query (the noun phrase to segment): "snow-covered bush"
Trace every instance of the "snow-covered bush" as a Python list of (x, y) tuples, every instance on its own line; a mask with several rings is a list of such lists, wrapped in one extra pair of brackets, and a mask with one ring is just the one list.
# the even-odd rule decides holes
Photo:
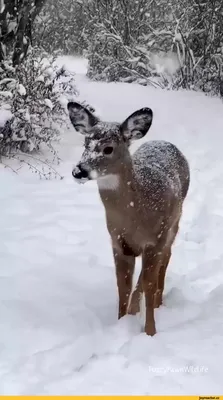
[(222, 26), (223, 4), (222, 0), (205, 0), (200, 3), (194, 0), (160, 0), (149, 2), (145, 0), (138, 0), (134, 2), (130, 2), (123, 0), (113, 0), (109, 2), (100, 0), (89, 3), (90, 12), (88, 24), (92, 26), (94, 31), (88, 38), (90, 44), (88, 53), (89, 63), (88, 77), (97, 80), (136, 82), (146, 85), (147, 84), (175, 89), (181, 88), (199, 90), (213, 94), (219, 94), (223, 79), (223, 33)]
[(24, 62), (13, 68), (10, 58), (3, 61), (0, 66), (0, 155), (7, 154), (18, 149), (24, 152), (30, 152), (34, 150), (39, 150), (41, 145), (45, 144), (51, 147), (53, 140), (59, 138), (59, 131), (61, 124), (65, 125), (67, 120), (64, 110), (64, 98), (71, 99), (77, 95), (77, 91), (75, 85), (74, 75), (62, 68), (58, 68), (55, 63), (55, 58), (44, 54), (35, 48), (30, 48), (28, 55)]
[(97, 80), (135, 82), (173, 89), (180, 88), (198, 90), (217, 95), (222, 92), (223, 80), (223, 31), (222, 27), (223, 5), (222, 0), (158, 0), (154, 1), (142, 0), (131, 1), (127, 0), (48, 0), (35, 20), (33, 36), (34, 43), (40, 45), (48, 52), (58, 49), (64, 53), (76, 53), (86, 56), (89, 61), (88, 76), (92, 79)]
[(33, 27), (33, 33), (32, 37), (34, 45), (40, 46), (50, 53), (60, 50), (63, 54), (83, 54), (83, 50), (86, 50), (87, 46), (87, 32), (89, 28), (87, 13), (87, 1), (79, 0), (47, 0), (44, 4), (44, 6), (41, 12), (35, 20), (35, 23)]

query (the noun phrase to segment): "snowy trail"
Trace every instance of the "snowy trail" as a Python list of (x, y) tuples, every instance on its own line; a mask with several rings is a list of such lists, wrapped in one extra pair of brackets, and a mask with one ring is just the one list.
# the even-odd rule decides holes
[[(0, 394), (218, 394), (222, 392), (223, 314), (223, 184), (222, 135), (223, 115), (221, 102), (196, 93), (160, 91), (135, 85), (98, 83), (88, 82), (83, 73), (86, 66), (80, 60), (64, 59), (67, 64), (78, 72), (77, 79), (81, 97), (93, 105), (105, 119), (121, 120), (137, 108), (149, 105), (154, 111), (154, 123), (146, 140), (159, 137), (176, 143), (189, 159), (192, 178), (190, 190), (167, 276), (164, 305), (156, 311), (157, 335), (151, 339), (142, 333), (143, 317), (127, 317), (117, 322), (117, 295), (114, 267), (108, 234), (105, 225), (104, 214), (94, 182), (80, 187), (72, 181), (71, 169), (81, 153), (81, 138), (73, 130), (63, 135), (60, 154), (64, 161), (60, 168), (65, 177), (62, 181), (41, 181), (34, 175), (21, 171), (18, 176), (7, 170), (0, 168), (0, 206), (1, 210), (0, 255)], [(181, 369), (191, 367), (189, 372)]]

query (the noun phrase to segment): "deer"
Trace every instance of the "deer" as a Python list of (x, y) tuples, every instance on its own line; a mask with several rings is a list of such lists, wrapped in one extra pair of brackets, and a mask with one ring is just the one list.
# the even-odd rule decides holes
[[(67, 105), (69, 118), (76, 131), (84, 135), (84, 149), (80, 161), (72, 170), (72, 176), (77, 183), (85, 183), (90, 180), (96, 180), (99, 193), (99, 197), (103, 204), (108, 232), (110, 237), (116, 273), (119, 301), (118, 320), (128, 314), (135, 315), (140, 312), (141, 299), (144, 294), (145, 302), (145, 325), (144, 332), (150, 336), (156, 335), (156, 328), (154, 310), (163, 304), (163, 295), (166, 272), (171, 256), (171, 250), (177, 234), (183, 210), (184, 201), (187, 196), (190, 182), (190, 173), (189, 164), (183, 153), (173, 144), (164, 140), (151, 140), (144, 143), (131, 155), (130, 146), (133, 141), (144, 138), (151, 126), (153, 119), (153, 112), (149, 107), (142, 108), (134, 112), (121, 123), (104, 121), (79, 103), (70, 101)], [(132, 293), (133, 278), (136, 259), (140, 255), (142, 267), (134, 290)]]

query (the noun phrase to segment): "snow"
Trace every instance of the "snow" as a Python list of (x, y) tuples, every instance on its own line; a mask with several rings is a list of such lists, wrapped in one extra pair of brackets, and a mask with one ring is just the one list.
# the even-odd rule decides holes
[(4, 108), (0, 108), (0, 128), (3, 128), (5, 126), (6, 122), (10, 120), (12, 118), (12, 114), (10, 110), (6, 107), (8, 106), (6, 104)]
[[(152, 63), (153, 66), (156, 70), (157, 74), (161, 74), (166, 73), (170, 75), (170, 76), (174, 75), (180, 67), (180, 63), (179, 59), (176, 54), (177, 53), (170, 52), (168, 53), (155, 53), (151, 55)], [(176, 36), (175, 35), (175, 40), (179, 40), (180, 39)]]
[(45, 103), (47, 106), (48, 107), (52, 110), (53, 108), (53, 104), (51, 100), (49, 99), (45, 99)]
[[(69, 56), (61, 56), (63, 57), (58, 57), (57, 61), (57, 65), (62, 68), (65, 64), (67, 70), (71, 72), (74, 72), (81, 75), (86, 74), (87, 72), (88, 61), (86, 59), (82, 58), (76, 58)], [(75, 66), (74, 64), (75, 61)]]
[(26, 91), (25, 87), (21, 84), (19, 84), (18, 87), (18, 91), (21, 96), (25, 96), (26, 95)]
[(4, 12), (5, 8), (5, 5), (4, 0), (0, 0), (0, 14)]
[[(62, 162), (58, 169), (64, 176), (63, 180), (42, 181), (23, 166), (17, 174), (1, 165), (0, 182), (1, 234), (0, 241), (0, 387), (1, 394), (169, 394), (187, 395), (218, 394), (222, 392), (223, 310), (223, 249), (222, 245), (223, 229), (223, 191), (222, 128), (223, 122), (222, 103), (219, 99), (209, 98), (201, 94), (181, 91), (172, 92), (130, 84), (89, 82), (84, 75), (87, 62), (69, 58), (69, 68), (77, 69), (77, 82), (81, 97), (98, 110), (106, 121), (122, 121), (135, 110), (148, 106), (154, 110), (154, 122), (147, 136), (134, 145), (133, 150), (148, 139), (164, 139), (175, 143), (189, 160), (191, 171), (191, 184), (173, 254), (167, 275), (164, 304), (156, 313), (157, 334), (151, 338), (142, 333), (144, 310), (139, 317), (126, 317), (117, 322), (117, 293), (114, 269), (109, 237), (106, 229), (104, 211), (100, 202), (95, 182), (78, 185), (72, 180), (71, 171), (81, 156), (83, 137), (71, 128), (69, 132), (63, 132), (59, 149)], [(138, 261), (136, 278), (139, 271)]]

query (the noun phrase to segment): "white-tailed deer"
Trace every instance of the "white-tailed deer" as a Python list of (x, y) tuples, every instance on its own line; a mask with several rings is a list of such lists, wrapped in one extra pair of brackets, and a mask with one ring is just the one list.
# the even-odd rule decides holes
[[(182, 211), (183, 203), (188, 191), (190, 179), (190, 173), (188, 163), (182, 153), (171, 143), (164, 141), (151, 141), (144, 144), (131, 156), (129, 150), (131, 141), (144, 137), (152, 124), (153, 114), (151, 109), (147, 108), (140, 109), (128, 117), (122, 124), (102, 122), (93, 114), (78, 103), (70, 102), (68, 106), (69, 115), (74, 128), (85, 136), (85, 148), (79, 164), (73, 169), (72, 174), (76, 181), (82, 183), (96, 178), (101, 199), (105, 209), (108, 230), (110, 234), (116, 268), (118, 290), (119, 294), (119, 319), (127, 313), (134, 314), (140, 311), (140, 303), (141, 293), (145, 294), (146, 312), (145, 332), (149, 335), (154, 335), (156, 331), (154, 316), (154, 309), (162, 304), (162, 300), (166, 271), (171, 255), (171, 248), (177, 233)], [(136, 257), (142, 255), (142, 267), (135, 290), (130, 298)]]

